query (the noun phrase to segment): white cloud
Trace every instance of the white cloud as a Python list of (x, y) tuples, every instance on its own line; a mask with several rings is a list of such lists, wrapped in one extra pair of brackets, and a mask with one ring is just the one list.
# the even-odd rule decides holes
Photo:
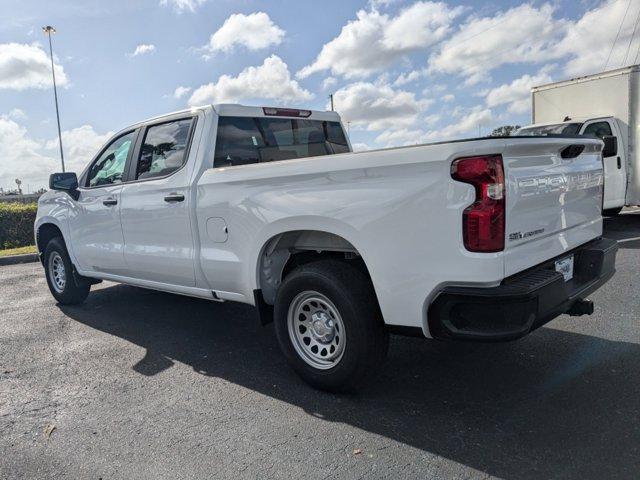
[(321, 86), (323, 90), (326, 90), (336, 85), (338, 80), (334, 77), (328, 77), (323, 80), (323, 81)]
[(450, 102), (455, 100), (455, 95), (453, 94), (447, 94), (443, 96), (442, 99), (445, 102)]
[[(602, 71), (611, 52), (608, 67), (610, 69), (632, 64), (640, 46), (640, 36), (632, 41), (629, 49), (634, 23), (640, 13), (640, 2), (634, 1), (630, 4), (624, 1), (609, 0), (584, 14), (577, 22), (567, 29), (566, 34), (558, 46), (558, 50), (573, 57), (565, 66), (565, 71), (568, 76), (578, 76)], [(613, 52), (610, 51), (619, 28), (620, 33)], [(622, 23), (627, 5), (631, 5), (627, 13), (626, 20)]]
[(445, 37), (449, 32), (451, 22), (464, 11), (461, 7), (451, 8), (444, 2), (419, 1), (401, 11), (397, 16), (390, 19), (384, 32), (383, 43), (387, 49), (402, 52), (431, 46)]
[(514, 80), (510, 83), (504, 84), (494, 88), (485, 93), (486, 101), (488, 107), (494, 107), (502, 105), (508, 105), (507, 109), (509, 113), (520, 114), (529, 111), (531, 104), (531, 88), (534, 86), (549, 83), (553, 80), (545, 70), (534, 76), (526, 74), (521, 77)]
[(21, 109), (17, 108), (13, 108), (8, 114), (8, 118), (15, 120), (23, 120), (27, 119), (27, 116), (25, 112)]
[(240, 14), (233, 14), (227, 18), (221, 28), (212, 34), (205, 49), (212, 54), (219, 51), (230, 53), (236, 46), (243, 46), (252, 51), (264, 49), (272, 45), (279, 45), (282, 41), (285, 35), (285, 31), (273, 23), (269, 15), (263, 12), (256, 12), (248, 15)]
[(464, 23), (454, 35), (443, 43), (438, 52), (432, 55), (429, 60), (430, 69), (437, 72), (459, 74), (467, 76), (467, 84), (473, 84), (488, 78), (492, 70), (505, 64), (542, 62), (562, 55), (555, 46), (568, 25), (566, 21), (554, 19), (554, 7), (549, 4), (543, 4), (538, 8), (529, 4), (523, 4), (491, 17), (472, 17)]
[[(49, 55), (37, 43), (32, 45), (13, 43), (0, 44), (0, 89), (26, 90), (30, 88), (45, 89), (52, 86), (51, 64)], [(68, 85), (68, 79), (62, 66), (56, 60), (54, 64), (57, 86), (63, 86)]]
[(423, 69), (424, 70), (413, 70), (409, 72), (400, 74), (393, 83), (394, 86), (402, 86), (409, 83), (413, 82), (422, 77), (426, 76), (427, 72)]
[(335, 92), (334, 97), (335, 107), (345, 122), (349, 121), (355, 126), (359, 126), (371, 130), (380, 130), (386, 128), (399, 128), (413, 124), (421, 113), (428, 108), (432, 101), (425, 99), (417, 99), (415, 93), (396, 89), (385, 83), (376, 84), (367, 82), (355, 82)]
[[(82, 126), (62, 132), (62, 139), (65, 156), (65, 165), (68, 170), (80, 173), (91, 159), (113, 134), (113, 132), (108, 132), (104, 134), (99, 134), (89, 125), (82, 125)], [(44, 149), (57, 152), (59, 143), (57, 138), (45, 142)]]
[(394, 17), (380, 13), (374, 9), (370, 11), (361, 10), (357, 12), (357, 18), (344, 26), (338, 36), (324, 45), (314, 62), (297, 72), (297, 78), (305, 78), (313, 73), (329, 70), (335, 75), (342, 75), (348, 78), (362, 78), (387, 67), (406, 54), (416, 50), (426, 48), (441, 40), (448, 33), (452, 20), (462, 12), (461, 7), (451, 8), (441, 2), (420, 1), (402, 10)]
[(434, 125), (439, 122), (441, 118), (441, 114), (432, 114), (425, 116), (422, 120), (422, 121), (425, 125), (430, 127)]
[(149, 54), (154, 52), (156, 48), (155, 45), (151, 44), (139, 44), (141, 45), (137, 45), (133, 53), (129, 54), (129, 56), (134, 57), (141, 55)]
[[(467, 77), (466, 84), (472, 84), (489, 78), (492, 70), (507, 64), (533, 64), (559, 59), (567, 59), (564, 65), (564, 74), (569, 77), (595, 73), (603, 70), (609, 57), (608, 70), (633, 63), (640, 44), (640, 37), (633, 39), (634, 23), (640, 13), (640, 1), (605, 0), (575, 21), (556, 18), (554, 6), (548, 3), (537, 6), (526, 3), (489, 17), (470, 17), (452, 37), (443, 42), (439, 50), (429, 58), (429, 71), (463, 75)], [(525, 107), (521, 104), (513, 108), (517, 110)], [(612, 52), (618, 30), (621, 30)], [(625, 18), (625, 12), (630, 4), (629, 9)]]
[[(32, 138), (25, 128), (6, 116), (1, 116), (0, 121), (0, 159), (0, 186), (6, 189), (15, 188), (14, 180), (19, 177), (23, 183), (23, 188), (30, 184), (32, 190), (47, 186), (49, 174), (60, 171), (60, 160), (58, 154), (58, 140), (42, 141)], [(96, 133), (91, 126), (85, 125), (74, 129), (62, 132), (67, 170), (81, 172), (89, 161), (112, 134), (108, 133), (103, 135)]]
[(183, 97), (189, 93), (192, 89), (191, 87), (178, 86), (174, 91), (173, 96), (174, 98), (179, 99)]
[[(26, 129), (7, 117), (0, 117), (0, 156), (3, 160), (0, 164), (0, 187), (7, 189), (15, 188), (14, 180), (19, 177), (25, 185), (39, 182), (39, 186), (45, 186), (45, 178), (52, 170), (55, 164), (52, 158), (39, 153), (40, 143), (28, 137)], [(43, 174), (44, 170), (48, 174)]]
[[(466, 136), (477, 136), (479, 128), (482, 134), (486, 134), (488, 129), (494, 120), (491, 110), (479, 106), (469, 109), (457, 109), (453, 111), (451, 116), (455, 117), (455, 121), (445, 126), (438, 129), (425, 130), (422, 128), (401, 128), (397, 129), (391, 128), (386, 130), (376, 137), (376, 143), (386, 146), (411, 145), (446, 140), (450, 140)], [(439, 115), (432, 115), (424, 118), (422, 123), (426, 126), (432, 125), (441, 119)]]
[(336, 75), (343, 75), (349, 78), (362, 77), (388, 66), (396, 55), (386, 55), (382, 53), (384, 49), (381, 43), (384, 24), (388, 21), (388, 17), (375, 11), (369, 12), (360, 9), (357, 13), (357, 20), (352, 21), (345, 25), (338, 36), (324, 45), (314, 62), (298, 71), (296, 75), (299, 78), (305, 78), (314, 73), (322, 71), (329, 70)]
[(376, 9), (380, 7), (387, 7), (392, 4), (399, 2), (401, 0), (370, 0), (369, 2), (370, 6), (374, 9)]
[(387, 146), (391, 146), (408, 145), (420, 143), (424, 135), (424, 131), (417, 129), (412, 129), (402, 128), (404, 129), (392, 130), (386, 130), (376, 137), (375, 141), (380, 144)]
[(469, 110), (461, 110), (456, 113), (458, 117), (456, 121), (439, 129), (428, 131), (423, 138), (424, 141), (442, 140), (446, 140), (458, 138), (466, 134), (473, 134), (473, 136), (484, 133), (494, 120), (491, 110), (481, 106), (477, 106)]
[(362, 151), (370, 150), (371, 149), (368, 144), (361, 142), (357, 142), (352, 144), (353, 151), (357, 152)]
[(279, 57), (274, 54), (265, 59), (262, 65), (248, 67), (243, 70), (235, 77), (227, 75), (220, 76), (216, 83), (210, 83), (201, 86), (194, 91), (189, 100), (189, 105), (197, 105), (209, 103), (215, 103), (234, 102), (249, 99), (268, 99), (283, 102), (310, 100), (314, 95), (300, 86), (297, 81), (292, 79), (286, 63)]
[(195, 12), (196, 8), (206, 2), (208, 0), (161, 0), (160, 4), (172, 6), (176, 12), (181, 13), (185, 11)]

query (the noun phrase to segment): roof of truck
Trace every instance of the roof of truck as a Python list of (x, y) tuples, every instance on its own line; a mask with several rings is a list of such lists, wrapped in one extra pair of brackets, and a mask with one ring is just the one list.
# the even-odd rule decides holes
[(588, 81), (620, 75), (640, 70), (640, 64), (638, 65), (633, 65), (591, 75), (583, 76), (561, 81), (549, 83), (532, 87), (532, 92), (554, 88), (575, 83), (579, 83)]
[(612, 116), (598, 116), (594, 117), (577, 117), (567, 120), (551, 122), (542, 122), (524, 125), (519, 128), (529, 128), (550, 126), (554, 125), (584, 123), (585, 121), (602, 120), (606, 119), (613, 118)]
[(240, 104), (214, 104), (213, 108), (220, 116), (237, 116), (260, 117), (266, 117), (264, 109), (287, 110), (308, 112), (312, 112), (309, 115), (300, 117), (296, 115), (286, 115), (286, 113), (275, 115), (278, 116), (288, 116), (294, 118), (305, 118), (317, 120), (340, 121), (338, 113), (334, 111), (324, 111), (305, 109), (300, 109), (285, 107), (257, 106), (248, 106)]
[(197, 106), (163, 114), (138, 122), (135, 125), (143, 124), (160, 120), (166, 117), (170, 117), (185, 114), (192, 114), (198, 111), (212, 108), (219, 116), (235, 116), (258, 117), (265, 117), (264, 108), (271, 108), (279, 110), (285, 110), (311, 112), (309, 115), (301, 116), (281, 114), (275, 115), (275, 118), (282, 117), (329, 121), (340, 121), (340, 117), (336, 111), (324, 111), (305, 109), (295, 109), (287, 107), (253, 106), (248, 106), (240, 104), (208, 104), (210, 105)]

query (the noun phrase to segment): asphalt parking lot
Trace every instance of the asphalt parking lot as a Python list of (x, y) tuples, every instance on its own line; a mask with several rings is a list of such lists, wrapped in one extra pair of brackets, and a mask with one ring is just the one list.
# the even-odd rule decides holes
[(377, 382), (358, 395), (336, 396), (314, 391), (296, 377), (280, 356), (272, 326), (261, 328), (251, 308), (231, 303), (219, 304), (107, 283), (95, 287), (84, 306), (59, 307), (50, 296), (39, 263), (0, 267), (0, 478), (364, 478), (639, 478), (640, 473), (640, 211), (606, 220), (606, 235), (621, 240), (615, 278), (592, 296), (596, 307), (594, 316), (577, 318), (563, 316), (518, 342), (503, 344), (454, 344), (393, 336), (388, 360)]

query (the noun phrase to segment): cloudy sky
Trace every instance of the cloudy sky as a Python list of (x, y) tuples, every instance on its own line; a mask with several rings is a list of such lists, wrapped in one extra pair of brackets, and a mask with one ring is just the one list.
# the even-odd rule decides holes
[(640, 62), (640, 0), (460, 1), (364, 0), (317, 1), (295, 0), (259, 1), (247, 0), (1, 0), (0, 13), (0, 188), (13, 188), (17, 177), (31, 190), (45, 185), (50, 172), (60, 170), (48, 48), (40, 27), (49, 23), (59, 30), (53, 38), (65, 153), (69, 169), (79, 171), (113, 132), (144, 118), (194, 105), (225, 102), (265, 105), (281, 105), (327, 109), (329, 93), (333, 93), (337, 110), (348, 123), (353, 144), (360, 149), (410, 144), (486, 134), (499, 125), (528, 123), (530, 118), (529, 93), (531, 86)]

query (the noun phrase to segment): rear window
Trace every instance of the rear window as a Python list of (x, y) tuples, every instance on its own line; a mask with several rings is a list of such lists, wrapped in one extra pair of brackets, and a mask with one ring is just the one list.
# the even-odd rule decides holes
[(215, 152), (214, 167), (221, 167), (309, 157), (349, 152), (348, 144), (340, 123), (336, 122), (300, 119), (245, 117), (219, 117)]
[(577, 135), (583, 123), (562, 123), (560, 124), (539, 126), (522, 128), (516, 131), (514, 135), (533, 136), (558, 135)]

